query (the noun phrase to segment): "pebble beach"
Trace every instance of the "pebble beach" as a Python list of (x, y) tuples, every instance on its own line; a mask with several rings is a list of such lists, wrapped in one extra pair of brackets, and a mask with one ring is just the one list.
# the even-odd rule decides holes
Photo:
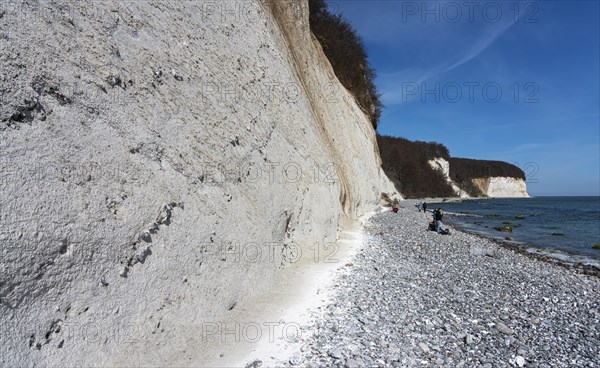
[[(331, 298), (327, 303), (314, 310), (310, 319), (302, 328), (298, 351), (293, 356), (280, 358), (280, 366), (334, 367), (600, 367), (600, 278), (580, 273), (574, 269), (550, 263), (503, 247), (493, 241), (450, 228), (451, 235), (442, 235), (426, 230), (432, 214), (416, 211), (412, 201), (404, 201), (398, 212), (384, 211), (375, 214), (364, 227), (364, 242), (362, 247), (351, 261), (343, 265), (331, 280)], [(262, 362), (254, 361), (247, 366), (260, 366)]]

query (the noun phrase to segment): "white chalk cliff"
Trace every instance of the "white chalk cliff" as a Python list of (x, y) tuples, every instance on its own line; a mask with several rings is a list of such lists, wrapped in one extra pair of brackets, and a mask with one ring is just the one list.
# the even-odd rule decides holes
[(524, 180), (519, 178), (505, 177), (490, 177), (486, 178), (481, 178), (473, 179), (472, 182), (488, 197), (499, 198), (529, 197), (526, 187), (526, 184)]
[[(529, 197), (527, 190), (525, 181), (519, 178), (505, 177), (488, 177), (484, 178), (478, 178), (472, 179), (472, 183), (487, 197), (500, 198), (508, 198)], [(450, 165), (448, 161), (443, 158), (439, 157), (428, 162), (431, 167), (442, 172), (447, 182), (452, 188), (456, 196), (462, 198), (466, 198), (470, 196), (468, 192), (461, 188), (450, 178)]]
[(58, 0), (11, 2), (0, 10), (0, 135), (2, 271), (0, 277), (1, 366), (199, 366), (202, 362), (191, 360), (205, 348), (200, 339), (203, 322), (216, 320), (240, 301), (270, 287), (281, 268), (294, 261), (300, 251), (335, 241), (341, 225), (377, 207), (382, 192), (394, 193), (394, 187), (382, 171), (373, 126), (338, 79), (309, 28), (307, 1), (188, 2), (184, 1), (85, 2)]
[(468, 193), (461, 189), (450, 177), (450, 166), (448, 161), (443, 158), (439, 157), (429, 161), (428, 163), (433, 169), (441, 171), (446, 181), (452, 188), (456, 196), (461, 198), (465, 198), (469, 197)]

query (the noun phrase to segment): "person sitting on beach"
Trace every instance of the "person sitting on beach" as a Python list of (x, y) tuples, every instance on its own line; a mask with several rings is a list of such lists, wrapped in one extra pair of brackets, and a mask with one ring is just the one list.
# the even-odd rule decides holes
[(436, 214), (437, 208), (434, 208), (433, 212), (432, 210), (433, 219), (429, 224), (429, 230), (434, 231), (436, 231), (437, 226), (436, 223), (437, 223), (436, 218)]
[(443, 212), (441, 208), (435, 208), (433, 211), (433, 218), (435, 225), (435, 231), (440, 234), (445, 235), (449, 234), (449, 230), (441, 228), (442, 224)]

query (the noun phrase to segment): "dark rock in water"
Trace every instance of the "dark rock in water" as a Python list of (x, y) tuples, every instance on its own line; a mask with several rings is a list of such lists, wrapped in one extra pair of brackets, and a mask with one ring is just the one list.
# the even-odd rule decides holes
[(596, 244), (592, 247), (593, 249), (600, 250), (600, 243)]
[(499, 227), (495, 227), (496, 230), (503, 232), (512, 232), (513, 228), (512, 226), (501, 226)]
[(564, 233), (560, 233), (556, 232), (558, 233), (551, 233), (552, 236), (565, 236), (565, 235)]
[(525, 219), (526, 217), (525, 216), (520, 214), (520, 215), (515, 216), (516, 219)]
[(511, 237), (505, 237), (505, 240), (511, 241), (514, 239)]

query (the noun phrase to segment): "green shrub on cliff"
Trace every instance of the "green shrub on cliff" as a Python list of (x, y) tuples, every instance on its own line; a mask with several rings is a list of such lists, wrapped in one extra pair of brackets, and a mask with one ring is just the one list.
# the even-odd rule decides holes
[[(382, 161), (382, 167), (387, 175), (394, 183), (399, 191), (408, 198), (439, 197), (448, 197), (456, 195), (441, 171), (433, 168), (429, 165), (429, 161), (438, 158), (442, 158), (449, 162), (449, 175), (458, 185), (461, 189), (473, 196), (484, 196), (480, 189), (473, 183), (472, 179), (477, 178), (500, 177), (509, 177), (525, 179), (525, 173), (517, 167), (506, 162), (457, 158), (450, 157), (449, 150), (442, 144), (435, 142), (428, 142), (412, 141), (402, 138), (378, 135), (377, 140)], [(489, 214), (485, 217), (499, 217), (499, 214)], [(525, 219), (525, 215), (517, 215), (515, 219)]]
[(514, 165), (501, 161), (481, 160), (462, 158), (450, 158), (450, 178), (460, 187), (472, 195), (479, 196), (482, 194), (479, 188), (473, 184), (472, 179), (494, 177), (507, 177), (521, 179), (525, 180), (525, 174), (521, 169)]
[(309, 0), (310, 24), (311, 30), (320, 43), (340, 82), (353, 94), (362, 109), (370, 118), (375, 129), (381, 115), (382, 105), (380, 95), (374, 82), (376, 75), (375, 71), (368, 62), (368, 56), (363, 41), (353, 26), (339, 15), (331, 13), (328, 9), (325, 0)]
[(376, 135), (382, 161), (382, 168), (395, 185), (402, 195), (408, 198), (439, 197), (449, 197), (455, 195), (453, 190), (446, 181), (444, 175), (438, 170), (433, 169), (427, 162), (437, 157), (449, 158), (449, 151), (444, 145), (434, 142), (413, 142), (403, 138)]

